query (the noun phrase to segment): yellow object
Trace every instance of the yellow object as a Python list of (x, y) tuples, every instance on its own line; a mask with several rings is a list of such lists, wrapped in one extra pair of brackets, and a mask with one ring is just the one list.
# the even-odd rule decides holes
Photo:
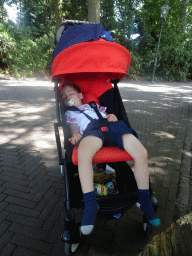
[(107, 196), (107, 187), (101, 184), (95, 184), (95, 190), (97, 194), (103, 196)]

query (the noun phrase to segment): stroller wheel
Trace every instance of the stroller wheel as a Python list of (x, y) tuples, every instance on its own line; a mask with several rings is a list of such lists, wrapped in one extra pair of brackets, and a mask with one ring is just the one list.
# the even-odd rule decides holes
[(77, 223), (74, 229), (69, 231), (65, 231), (61, 238), (61, 239), (64, 243), (64, 255), (69, 256), (70, 256), (77, 250), (80, 243), (81, 235), (80, 229), (79, 227), (79, 223)]
[(77, 249), (79, 245), (79, 243), (75, 244), (64, 243), (64, 252), (66, 256), (71, 256)]
[(153, 226), (151, 224), (147, 222), (143, 222), (143, 231), (145, 236), (149, 236), (152, 232)]

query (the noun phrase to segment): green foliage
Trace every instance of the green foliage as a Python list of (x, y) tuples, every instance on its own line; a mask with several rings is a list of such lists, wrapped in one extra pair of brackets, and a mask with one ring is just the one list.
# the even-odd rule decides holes
[(11, 51), (11, 57), (14, 58), (12, 67), (14, 72), (17, 77), (24, 76), (31, 76), (37, 74), (44, 74), (47, 67), (47, 64), (51, 62), (51, 57), (53, 49), (53, 43), (51, 43), (49, 38), (45, 35), (41, 37), (34, 40), (30, 39), (25, 39), (20, 42), (20, 45), (17, 46), (17, 52)]
[(9, 28), (6, 32), (3, 28), (5, 27), (1, 24), (0, 25), (1, 38), (0, 45), (0, 53), (2, 61), (1, 65), (4, 69), (6, 67), (16, 75), (16, 77), (31, 76), (38, 74), (44, 74), (47, 68), (48, 62), (50, 64), (53, 50), (53, 35), (49, 37), (47, 35), (43, 35), (42, 37), (34, 39), (23, 35), (23, 38), (18, 36), (14, 39), (14, 32)]
[(85, 20), (85, 22), (88, 18), (88, 10), (87, 1), (83, 0), (63, 0), (63, 4), (64, 16), (65, 19), (76, 20)]
[(181, 32), (176, 29), (174, 31), (172, 28), (172, 32), (170, 36), (170, 31), (167, 31), (166, 36), (163, 41), (159, 57), (159, 65), (157, 71), (157, 75), (164, 77), (165, 77), (169, 80), (186, 81), (188, 77), (189, 78), (192, 78), (192, 53), (191, 48), (192, 38), (189, 38), (183, 31)]
[(131, 51), (130, 50), (131, 60), (131, 65), (128, 72), (130, 78), (136, 80), (134, 79), (139, 79), (142, 73), (142, 63), (143, 59), (142, 58), (137, 52)]

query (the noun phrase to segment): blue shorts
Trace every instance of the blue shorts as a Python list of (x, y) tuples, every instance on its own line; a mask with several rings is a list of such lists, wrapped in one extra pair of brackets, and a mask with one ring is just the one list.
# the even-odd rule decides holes
[[(122, 136), (125, 134), (132, 134), (136, 137), (138, 138), (138, 136), (136, 132), (131, 128), (128, 127), (123, 120), (119, 120), (121, 121), (111, 122), (108, 125), (109, 130), (108, 133), (109, 142), (108, 140), (108, 146), (117, 146), (121, 149), (124, 149), (123, 144)], [(87, 136), (90, 135), (95, 136), (101, 139), (102, 139), (104, 145), (105, 140), (105, 137), (103, 133), (100, 129), (94, 129), (95, 125), (95, 122), (91, 122), (86, 129), (83, 135), (82, 139)], [(78, 146), (80, 142), (81, 141), (79, 141)]]

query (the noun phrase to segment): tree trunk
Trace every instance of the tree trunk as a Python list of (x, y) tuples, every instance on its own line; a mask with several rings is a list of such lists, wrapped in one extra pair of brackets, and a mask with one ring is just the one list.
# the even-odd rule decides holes
[(100, 23), (100, 0), (87, 0), (88, 6), (88, 21), (94, 23)]
[(192, 255), (192, 211), (191, 213), (180, 218), (165, 231), (158, 234), (154, 236), (152, 240), (148, 245), (144, 247), (143, 251), (138, 255), (141, 256), (149, 256), (172, 255), (176, 256), (187, 255)]
[(56, 28), (58, 29), (63, 20), (62, 19), (62, 13), (63, 9), (62, 11), (63, 4), (63, 0), (56, 0), (55, 5), (56, 5), (55, 7), (56, 21)]
[(186, 21), (185, 20), (187, 13), (188, 4), (188, 0), (182, 0), (181, 8), (180, 23), (181, 24), (182, 24)]

